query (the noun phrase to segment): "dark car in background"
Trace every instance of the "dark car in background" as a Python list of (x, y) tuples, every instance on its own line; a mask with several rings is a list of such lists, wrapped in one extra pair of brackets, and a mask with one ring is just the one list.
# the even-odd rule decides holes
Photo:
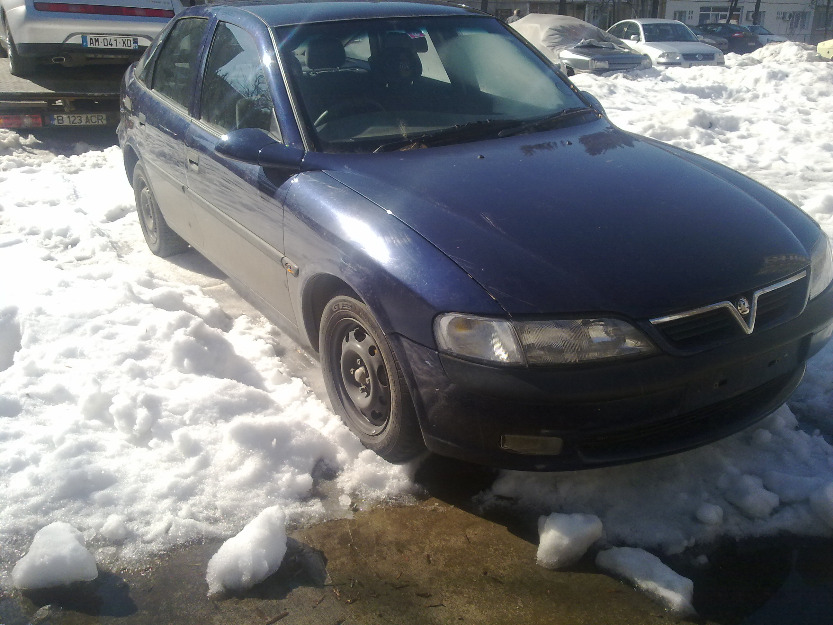
[(728, 42), (730, 52), (741, 54), (754, 51), (762, 46), (757, 35), (747, 30), (736, 24), (718, 23), (708, 23), (699, 25), (703, 31), (725, 38)]
[(729, 46), (728, 40), (716, 34), (703, 30), (700, 26), (692, 25), (687, 25), (690, 30), (697, 36), (698, 40), (709, 45), (716, 47), (724, 53), (728, 52)]
[(519, 33), (541, 52), (560, 67), (568, 76), (578, 73), (602, 74), (613, 71), (624, 71), (636, 69), (647, 69), (652, 66), (651, 59), (647, 55), (632, 51), (622, 41), (593, 25), (573, 17), (558, 15), (530, 14), (510, 24)]
[(383, 2), (320, 2), (190, 7), (174, 19), (137, 64), (125, 74), (119, 137), (143, 232), (152, 253), (166, 257), (192, 246), (225, 272), (235, 287), (303, 345), (318, 352), (332, 406), (365, 445), (391, 461), (406, 460), (424, 449), (481, 463), (522, 469), (551, 470), (621, 463), (687, 449), (738, 431), (776, 409), (800, 382), (806, 360), (829, 339), (833, 326), (833, 263), (828, 239), (815, 222), (785, 199), (732, 170), (677, 148), (617, 129), (594, 102), (502, 22), (476, 11), (441, 3)]

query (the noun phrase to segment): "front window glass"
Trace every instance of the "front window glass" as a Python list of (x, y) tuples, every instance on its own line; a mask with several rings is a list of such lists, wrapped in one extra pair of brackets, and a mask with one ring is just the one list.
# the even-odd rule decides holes
[(182, 18), (174, 25), (163, 44), (155, 63), (152, 84), (152, 89), (167, 96), (175, 102), (187, 108), (190, 95), (190, 86), (199, 49), (208, 20), (201, 18)]
[(649, 23), (647, 24), (642, 24), (646, 42), (686, 42), (697, 41), (696, 36), (684, 25), (680, 23)]
[(246, 31), (234, 25), (219, 23), (207, 59), (201, 98), (200, 119), (222, 132), (243, 128), (257, 128), (271, 132), (278, 132), (267, 82), (256, 43)]
[(312, 24), (277, 30), (283, 62), (311, 135), (320, 150), (331, 152), (367, 152), (425, 147), (487, 138), (555, 123), (581, 123), (594, 113), (550, 67), (493, 18), (425, 18), (361, 20)]

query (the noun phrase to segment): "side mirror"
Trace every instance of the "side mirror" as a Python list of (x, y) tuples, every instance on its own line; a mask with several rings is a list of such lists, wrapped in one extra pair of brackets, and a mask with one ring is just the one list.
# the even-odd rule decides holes
[(602, 114), (606, 116), (606, 112), (598, 99), (587, 91), (580, 91), (581, 95), (588, 101), (595, 110)]
[(638, 42), (640, 39), (639, 35), (635, 34), (631, 35), (630, 35), (629, 39), (632, 41), (634, 41)]
[(245, 128), (232, 131), (222, 137), (216, 146), (215, 151), (224, 157), (247, 163), (261, 166), (265, 168), (290, 168), (300, 171), (302, 161), (304, 154), (302, 150), (290, 147), (277, 142), (274, 138), (261, 129), (251, 128)]

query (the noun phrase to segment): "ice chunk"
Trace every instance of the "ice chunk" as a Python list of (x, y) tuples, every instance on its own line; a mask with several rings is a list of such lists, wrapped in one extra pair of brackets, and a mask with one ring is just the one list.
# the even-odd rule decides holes
[(733, 480), (726, 493), (727, 500), (741, 510), (743, 514), (752, 519), (764, 519), (769, 517), (780, 502), (778, 495), (764, 488), (761, 478), (751, 475), (744, 475)]
[(601, 520), (596, 515), (580, 514), (564, 514), (554, 513), (547, 517), (541, 516), (538, 523), (539, 527), (540, 542), (537, 554), (537, 563), (545, 568), (558, 569), (571, 565), (580, 559), (591, 545), (601, 537), (603, 529)]
[(208, 563), (206, 579), (209, 587), (209, 595), (224, 591), (241, 591), (250, 588), (278, 570), (286, 552), (287, 537), (285, 527), (286, 522), (284, 513), (277, 505), (264, 510), (243, 528), (240, 533), (226, 541)]
[(597, 555), (596, 562), (598, 567), (633, 584), (637, 588), (648, 594), (671, 611), (684, 615), (694, 615), (695, 611), (691, 603), (693, 595), (693, 582), (677, 574), (653, 555), (641, 549), (626, 547), (604, 550)]
[(704, 503), (697, 509), (696, 516), (697, 520), (706, 525), (720, 525), (723, 520), (724, 511), (720, 506), (708, 503)]
[(12, 571), (12, 579), (14, 586), (20, 589), (39, 589), (65, 585), (80, 581), (91, 581), (97, 578), (98, 572), (94, 557), (86, 548), (83, 534), (66, 522), (55, 522), (38, 531), (27, 554), (17, 562)]

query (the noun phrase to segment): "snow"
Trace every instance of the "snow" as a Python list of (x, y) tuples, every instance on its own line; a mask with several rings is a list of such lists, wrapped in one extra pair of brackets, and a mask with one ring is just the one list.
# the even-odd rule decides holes
[(539, 532), (540, 538), (537, 559), (538, 564), (546, 568), (557, 569), (569, 566), (575, 563), (586, 553), (587, 549), (601, 537), (603, 532), (603, 527), (599, 518), (593, 515), (553, 513), (547, 517), (542, 516), (539, 520)]
[(238, 534), (226, 541), (208, 563), (206, 579), (209, 595), (224, 591), (242, 591), (250, 588), (278, 570), (287, 550), (286, 517), (280, 507), (274, 506), (263, 511), (243, 528)]
[[(42, 553), (58, 557), (85, 544), (100, 568), (137, 565), (148, 556), (194, 540), (229, 539), (266, 510), (281, 509), (287, 528), (349, 514), (356, 508), (412, 495), (417, 462), (394, 467), (364, 449), (328, 407), (318, 364), (230, 291), (218, 271), (193, 252), (166, 261), (152, 256), (143, 242), (118, 148), (0, 131), (0, 400), (0, 588), (17, 583), (12, 571), (27, 551), (35, 553), (38, 533), (58, 522), (76, 527), (84, 539), (65, 531)], [(791, 533), (807, 536), (833, 536), (833, 447), (828, 441), (833, 403), (833, 348), (828, 347), (809, 363), (806, 379), (789, 403), (755, 427), (707, 447), (671, 457), (621, 467), (560, 474), (502, 473), (477, 500), (482, 507), (509, 505), (529, 516), (531, 526), (540, 515), (554, 519), (541, 535), (542, 561), (558, 562), (569, 553), (585, 552), (598, 524), (565, 529), (558, 520), (596, 517), (604, 530), (590, 549), (639, 548), (662, 557), (726, 537), (740, 538)], [(807, 45), (771, 44), (748, 56), (727, 55), (726, 66), (645, 71), (602, 77), (576, 75), (575, 84), (598, 97), (614, 122), (627, 130), (664, 140), (728, 165), (780, 192), (833, 232), (833, 64), (814, 62)], [(247, 549), (271, 554), (278, 530), (242, 540)], [(74, 561), (56, 583), (84, 578), (82, 560)], [(319, 489), (317, 483), (334, 476), (333, 488)], [(240, 582), (250, 573), (240, 569), (229, 578)]]
[(694, 588), (692, 581), (677, 574), (653, 555), (641, 549), (630, 547), (618, 547), (599, 552), (596, 558), (596, 563), (599, 568), (629, 582), (652, 597), (671, 611), (681, 615), (693, 616), (695, 612), (692, 603)]
[(83, 536), (77, 529), (64, 522), (55, 522), (38, 531), (27, 554), (12, 569), (12, 580), (16, 588), (33, 590), (70, 584), (81, 581), (91, 581), (97, 578), (98, 574), (95, 558), (86, 548)]

